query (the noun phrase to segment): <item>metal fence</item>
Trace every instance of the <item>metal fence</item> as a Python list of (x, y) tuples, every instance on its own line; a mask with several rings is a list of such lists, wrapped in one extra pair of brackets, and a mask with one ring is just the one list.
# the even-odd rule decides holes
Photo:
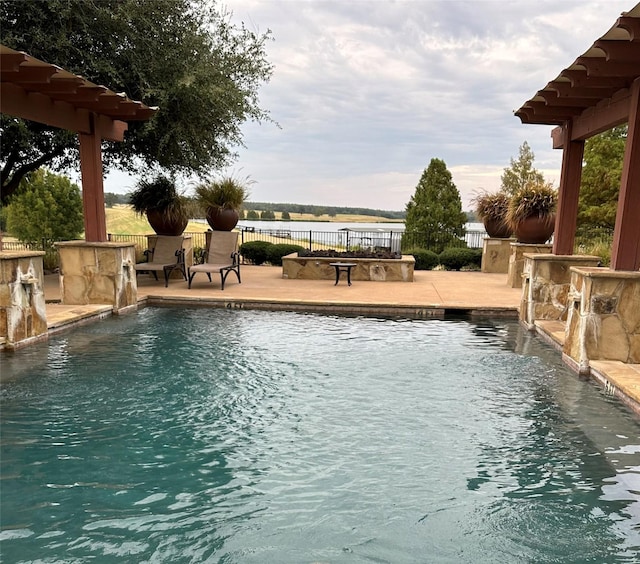
[(396, 252), (402, 252), (416, 248), (425, 248), (439, 252), (448, 247), (459, 247), (482, 248), (486, 232), (482, 230), (468, 230), (462, 238), (446, 233), (430, 233), (391, 231), (342, 230), (335, 232), (281, 230), (283, 229), (266, 229), (244, 228), (241, 232), (241, 242), (259, 240), (275, 243), (287, 242), (305, 247), (310, 251), (330, 248), (338, 250), (384, 249)]
[[(330, 232), (307, 230), (300, 231), (277, 229), (263, 229), (245, 228), (240, 231), (240, 243), (257, 240), (275, 243), (289, 243), (301, 246), (309, 250), (333, 249), (346, 251), (371, 249), (376, 250), (387, 250), (400, 253), (417, 248), (425, 248), (440, 253), (445, 247), (460, 247), (481, 248), (486, 234), (483, 230), (468, 230), (462, 238), (445, 233), (422, 233), (395, 231), (359, 231), (345, 230)], [(45, 251), (45, 268), (54, 268), (59, 265), (57, 248), (51, 246), (49, 242), (44, 240), (40, 243), (30, 243), (3, 241), (3, 249), (8, 251), (23, 250), (36, 250)], [(148, 247), (148, 235), (108, 234), (108, 240), (114, 242), (134, 243), (138, 260), (142, 260), (143, 254)], [(206, 234), (202, 232), (185, 232), (184, 235), (191, 237), (193, 249), (206, 248)]]

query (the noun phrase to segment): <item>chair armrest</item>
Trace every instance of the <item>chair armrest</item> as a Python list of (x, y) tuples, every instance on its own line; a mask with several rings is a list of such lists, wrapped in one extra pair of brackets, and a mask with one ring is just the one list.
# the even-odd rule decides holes
[(146, 259), (146, 262), (152, 262), (152, 258), (154, 253), (154, 250), (152, 249), (146, 249), (143, 253)]
[(240, 263), (240, 253), (236, 251), (236, 252), (231, 253), (232, 264), (235, 265), (239, 265)]

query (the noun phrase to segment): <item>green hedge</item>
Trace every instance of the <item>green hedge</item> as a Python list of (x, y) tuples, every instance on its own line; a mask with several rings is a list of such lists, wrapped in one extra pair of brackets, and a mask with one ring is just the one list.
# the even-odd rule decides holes
[(273, 244), (268, 248), (268, 252), (267, 261), (276, 266), (282, 266), (282, 257), (287, 255), (305, 250), (305, 248), (299, 245), (287, 243), (281, 243), (279, 244)]
[(422, 248), (415, 248), (407, 251), (405, 254), (414, 256), (415, 260), (415, 270), (431, 270), (439, 264), (439, 255), (430, 250)]
[(274, 244), (266, 241), (250, 241), (241, 244), (239, 250), (245, 261), (256, 265), (260, 265), (268, 261), (270, 249)]
[(460, 248), (447, 248), (442, 251), (439, 256), (439, 263), (449, 270), (454, 270), (458, 271), (464, 267), (479, 267), (481, 262), (482, 254), (482, 250), (478, 249)]

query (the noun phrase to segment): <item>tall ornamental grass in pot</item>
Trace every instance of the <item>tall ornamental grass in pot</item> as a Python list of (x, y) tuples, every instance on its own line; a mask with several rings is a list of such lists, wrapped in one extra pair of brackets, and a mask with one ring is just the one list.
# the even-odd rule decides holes
[(229, 177), (202, 183), (195, 187), (196, 198), (205, 210), (207, 221), (213, 230), (232, 231), (237, 224), (239, 217), (239, 211), (249, 194), (248, 186), (250, 181)]
[(549, 182), (541, 181), (533, 181), (526, 184), (513, 195), (510, 200), (506, 219), (513, 231), (518, 242), (529, 244), (542, 244), (549, 240), (554, 231), (558, 196), (557, 192)]
[(476, 214), (483, 223), (488, 236), (492, 238), (507, 238), (511, 236), (512, 231), (510, 226), (506, 221), (506, 216), (510, 201), (509, 196), (503, 191), (495, 193), (482, 193), (474, 198), (475, 208)]

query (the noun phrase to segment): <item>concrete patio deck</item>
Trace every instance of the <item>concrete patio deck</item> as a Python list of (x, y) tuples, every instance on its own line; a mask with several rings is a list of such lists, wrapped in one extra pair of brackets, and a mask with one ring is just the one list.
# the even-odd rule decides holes
[[(191, 290), (183, 279), (171, 278), (168, 288), (148, 274), (138, 275), (138, 297), (140, 303), (176, 303), (228, 307), (246, 307), (295, 310), (408, 315), (422, 317), (442, 316), (446, 311), (459, 310), (465, 313), (516, 317), (520, 298), (520, 290), (507, 287), (505, 275), (473, 272), (416, 271), (414, 283), (358, 281), (349, 286), (342, 279), (338, 285), (329, 280), (299, 280), (283, 279), (281, 267), (261, 266), (243, 266), (241, 270), (242, 283), (238, 284), (233, 273), (228, 277), (225, 290), (221, 292), (219, 277), (214, 276), (211, 284), (203, 274), (194, 277)], [(54, 302), (61, 300), (58, 275), (47, 275), (45, 279), (45, 298), (47, 302), (47, 319), (58, 326), (62, 318), (98, 313), (103, 306), (66, 306)]]

